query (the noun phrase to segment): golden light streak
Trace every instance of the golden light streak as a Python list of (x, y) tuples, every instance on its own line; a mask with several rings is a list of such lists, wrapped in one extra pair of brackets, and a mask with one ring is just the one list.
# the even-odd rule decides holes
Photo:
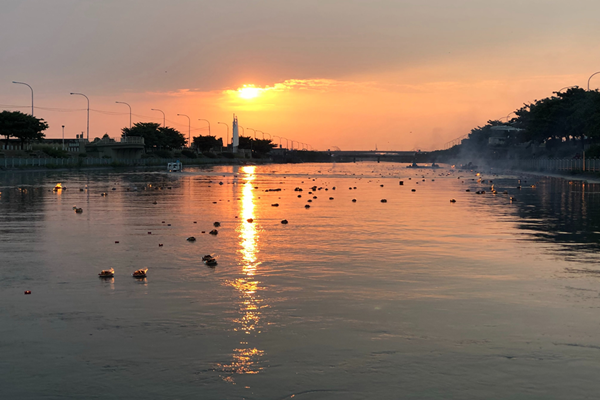
[[(239, 317), (233, 320), (236, 325), (233, 331), (242, 332), (246, 335), (256, 334), (260, 333), (261, 310), (263, 300), (258, 297), (258, 291), (262, 289), (255, 277), (258, 265), (257, 256), (258, 251), (257, 240), (259, 236), (255, 223), (247, 221), (255, 218), (255, 202), (253, 190), (253, 182), (255, 178), (255, 166), (246, 166), (241, 169), (244, 182), (242, 190), (241, 207), (242, 221), (239, 229), (241, 250), (240, 248), (242, 272), (243, 276), (228, 283), (240, 293)], [(258, 374), (262, 368), (255, 365), (258, 359), (264, 355), (264, 351), (253, 347), (233, 349), (231, 365), (222, 365), (223, 371), (239, 374)], [(242, 345), (248, 345), (248, 342), (241, 342)]]

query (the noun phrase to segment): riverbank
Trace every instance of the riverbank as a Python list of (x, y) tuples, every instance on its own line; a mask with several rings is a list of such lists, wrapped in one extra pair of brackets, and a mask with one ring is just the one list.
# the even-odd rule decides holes
[(181, 161), (184, 166), (239, 165), (259, 165), (272, 163), (272, 159), (253, 159), (221, 158), (210, 158), (206, 157), (193, 159), (189, 158), (173, 159), (160, 159), (156, 158), (136, 159), (121, 159), (89, 158), (84, 158), (72, 159), (50, 158), (39, 159), (29, 158), (6, 158), (0, 161), (0, 171), (35, 171), (93, 169), (132, 168), (149, 168), (165, 167), (169, 162)]

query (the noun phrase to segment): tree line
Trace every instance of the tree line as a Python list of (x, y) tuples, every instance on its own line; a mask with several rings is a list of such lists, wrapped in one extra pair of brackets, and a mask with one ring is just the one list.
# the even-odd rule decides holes
[[(134, 123), (131, 128), (127, 127), (122, 129), (122, 136), (134, 136), (143, 138), (147, 152), (152, 152), (166, 150), (175, 150), (184, 148), (187, 143), (185, 136), (176, 129), (168, 126), (162, 127), (159, 123), (146, 122)], [(8, 142), (11, 137), (20, 140), (22, 144), (40, 141), (46, 137), (44, 132), (49, 126), (44, 120), (18, 111), (1, 111), (0, 116), (0, 136), (4, 136)], [(270, 140), (240, 136), (239, 141), (239, 149), (251, 150), (256, 156), (265, 155), (277, 146)], [(193, 138), (191, 145), (192, 149), (205, 153), (212, 151), (221, 153), (223, 146), (223, 140), (210, 135), (200, 135)]]
[(544, 145), (547, 150), (574, 141), (581, 144), (595, 144), (600, 143), (600, 94), (597, 90), (589, 91), (576, 87), (563, 92), (554, 92), (552, 96), (526, 104), (513, 112), (515, 116), (506, 122), (498, 120), (489, 120), (485, 125), (473, 128), (468, 135), (468, 140), (448, 151), (457, 154), (462, 148), (466, 148), (484, 153), (488, 152), (489, 138), (502, 132), (505, 148), (517, 146)]

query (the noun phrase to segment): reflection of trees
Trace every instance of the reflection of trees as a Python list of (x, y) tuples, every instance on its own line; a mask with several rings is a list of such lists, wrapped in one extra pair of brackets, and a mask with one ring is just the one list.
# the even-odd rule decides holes
[(569, 250), (577, 250), (590, 251), (600, 249), (600, 214), (597, 210), (600, 203), (600, 184), (591, 184), (578, 181), (569, 181), (559, 178), (544, 178), (530, 194), (519, 195), (519, 202), (513, 204), (517, 207), (517, 213), (522, 219), (519, 225), (520, 229), (528, 230), (535, 239), (542, 241), (558, 243), (567, 246)]

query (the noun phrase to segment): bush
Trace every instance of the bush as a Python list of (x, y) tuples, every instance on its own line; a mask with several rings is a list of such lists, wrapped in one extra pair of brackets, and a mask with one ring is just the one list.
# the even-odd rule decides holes
[(585, 152), (586, 158), (600, 158), (600, 145), (593, 145)]
[(69, 154), (68, 152), (61, 149), (57, 149), (50, 147), (45, 147), (41, 148), (42, 151), (49, 156), (55, 158), (69, 158)]
[(205, 152), (201, 154), (204, 154), (202, 155), (208, 158), (213, 158), (213, 159), (217, 157), (214, 153), (210, 152)]
[(78, 157), (83, 158), (87, 157), (87, 153), (80, 153), (79, 152)]
[(183, 156), (194, 159), (198, 157), (197, 156), (195, 152), (188, 150), (182, 150), (181, 153)]
[(173, 158), (173, 153), (167, 150), (157, 150), (153, 152), (154, 155), (160, 158)]

